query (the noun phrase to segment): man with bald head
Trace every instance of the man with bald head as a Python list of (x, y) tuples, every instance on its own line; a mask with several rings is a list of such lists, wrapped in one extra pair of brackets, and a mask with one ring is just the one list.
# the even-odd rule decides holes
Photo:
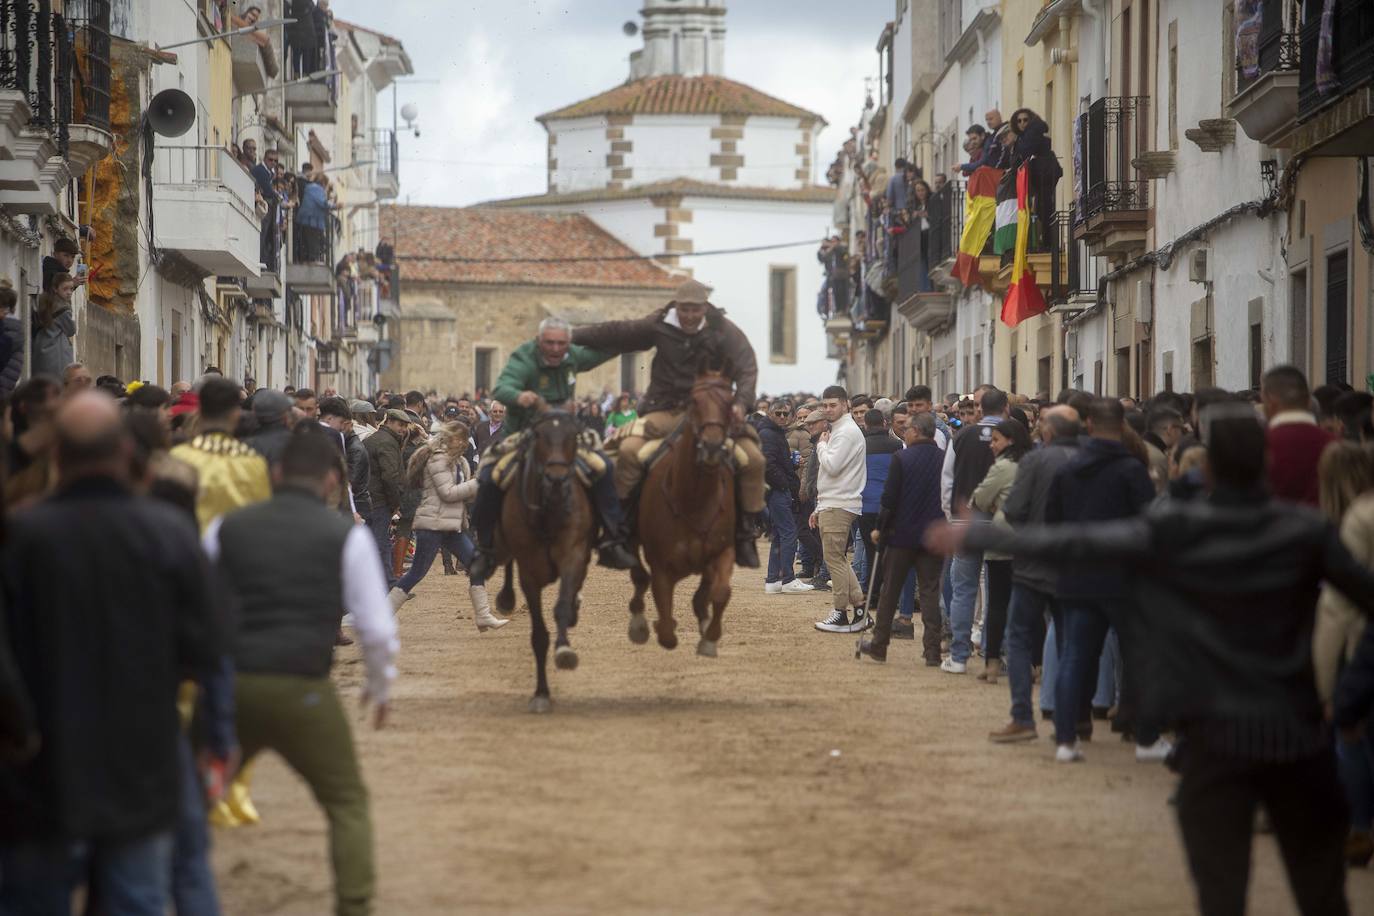
[[(1044, 616), (1047, 610), (1056, 613), (1053, 596), (1058, 577), (1057, 568), (1045, 561), (1019, 556), (1012, 560), (1013, 585), (1009, 604), (1007, 641), (1008, 677), (1011, 695), (1011, 721), (988, 736), (993, 742), (1006, 743), (1033, 740), (1037, 735), (1032, 705), (1032, 655), (1036, 640), (1044, 640)], [(1078, 452), (1081, 425), (1077, 410), (1066, 405), (1058, 405), (1042, 412), (1040, 426), (1042, 446), (1023, 456), (1019, 463), (1015, 482), (1003, 508), (1006, 520), (1015, 527), (1044, 524), (1051, 483), (1056, 475)]]
[(116, 403), (102, 392), (86, 391), (71, 396), (56, 417), (58, 488), (49, 498), (12, 514), (0, 562), (6, 626), (27, 694), (32, 698), (40, 744), (35, 757), (10, 769), (8, 791), (0, 795), (0, 874), (0, 912), (66, 912), (75, 886), (89, 879), (112, 912), (165, 912), (169, 908), (174, 828), (178, 814), (180, 725), (176, 705), (178, 685), (186, 671), (203, 680), (214, 673), (219, 655), (206, 563), (192, 522), (172, 506), (136, 497), (128, 487), (130, 446)]

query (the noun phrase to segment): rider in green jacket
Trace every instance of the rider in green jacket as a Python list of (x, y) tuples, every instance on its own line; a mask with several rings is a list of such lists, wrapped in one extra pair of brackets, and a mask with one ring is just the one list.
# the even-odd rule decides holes
[[(563, 318), (551, 317), (541, 322), (536, 338), (515, 349), (493, 388), (492, 396), (507, 407), (506, 428), (511, 433), (522, 431), (535, 417), (540, 401), (552, 408), (571, 407), (574, 399), (577, 373), (592, 369), (612, 358), (612, 354), (571, 344), (571, 328)], [(626, 546), (627, 535), (623, 514), (611, 475), (608, 471), (592, 485), (590, 494), (604, 534), (598, 546), (600, 564), (613, 569), (631, 569), (637, 565), (637, 558)], [(471, 577), (489, 578), (495, 573), (494, 538), (500, 515), (502, 492), (492, 479), (492, 463), (486, 463), (478, 473), (479, 487), (472, 514), (478, 552), (468, 573)]]

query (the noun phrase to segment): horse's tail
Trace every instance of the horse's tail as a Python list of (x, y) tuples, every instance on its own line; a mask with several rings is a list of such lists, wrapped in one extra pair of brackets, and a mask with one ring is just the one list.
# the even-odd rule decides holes
[(508, 562), (504, 568), (504, 582), (502, 588), (497, 596), (497, 608), (504, 614), (509, 614), (515, 609), (515, 594), (513, 584), (513, 562)]

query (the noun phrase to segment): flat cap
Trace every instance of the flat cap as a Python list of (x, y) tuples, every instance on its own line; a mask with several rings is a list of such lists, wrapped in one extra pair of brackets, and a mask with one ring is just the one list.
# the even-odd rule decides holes
[(679, 286), (674, 294), (674, 301), (680, 303), (708, 304), (713, 288), (694, 279), (688, 279)]
[(291, 406), (291, 400), (283, 393), (272, 389), (263, 389), (255, 392), (253, 398), (253, 412), (260, 423), (267, 423), (274, 422), (284, 417)]
[(402, 410), (393, 408), (386, 411), (386, 420), (398, 421), (409, 424), (413, 422), (413, 418)]
[(352, 400), (349, 405), (349, 411), (354, 414), (374, 414), (377, 410), (370, 402), (363, 400)]

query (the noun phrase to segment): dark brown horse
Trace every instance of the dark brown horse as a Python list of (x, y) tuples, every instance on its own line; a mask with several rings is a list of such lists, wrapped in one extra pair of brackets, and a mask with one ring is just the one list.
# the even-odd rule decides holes
[(641, 645), (648, 640), (649, 630), (645, 615), (644, 593), (651, 585), (658, 616), (655, 628), (660, 645), (671, 650), (678, 644), (672, 601), (676, 584), (690, 575), (702, 575), (692, 600), (699, 631), (698, 654), (714, 658), (721, 632), (723, 614), (731, 594), (731, 579), (735, 558), (735, 486), (729, 434), (732, 423), (733, 387), (719, 372), (704, 372), (693, 386), (689, 411), (672, 439), (669, 449), (649, 470), (638, 505), (638, 532), (648, 570), (641, 566), (631, 571), (635, 590), (631, 603), (630, 640)]
[(573, 416), (561, 411), (547, 411), (538, 416), (528, 430), (518, 481), (504, 494), (497, 554), (506, 561), (505, 582), (498, 599), (498, 608), (508, 612), (515, 606), (510, 563), (518, 567), (520, 584), (531, 612), (531, 643), (536, 661), (537, 687), (529, 706), (531, 712), (545, 713), (551, 706), (546, 670), (549, 636), (542, 612), (542, 590), (557, 580), (560, 589), (553, 609), (556, 624), (555, 665), (570, 671), (578, 666), (578, 656), (569, 643), (568, 630), (576, 626), (580, 592), (589, 567), (595, 520), (587, 493), (575, 474), (580, 426)]

